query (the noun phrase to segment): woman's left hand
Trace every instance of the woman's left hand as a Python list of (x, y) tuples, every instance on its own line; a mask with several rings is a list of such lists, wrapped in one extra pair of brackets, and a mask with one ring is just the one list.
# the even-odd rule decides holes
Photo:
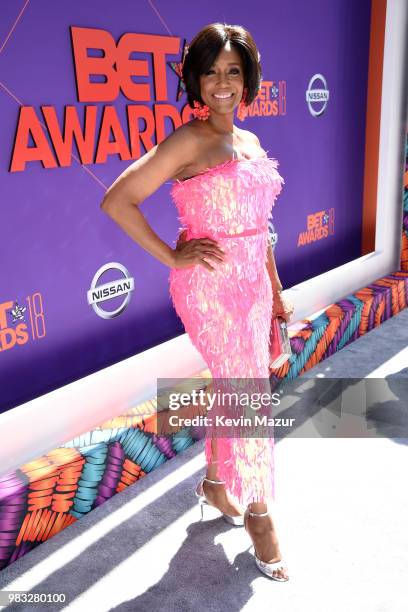
[(294, 311), (294, 305), (288, 300), (283, 297), (280, 291), (278, 291), (273, 293), (273, 318), (278, 316), (285, 320), (287, 324), (288, 323)]
[[(294, 311), (294, 307), (292, 303), (288, 300), (283, 297), (280, 291), (273, 291), (273, 317), (279, 316), (288, 323)], [(187, 230), (183, 230), (178, 237), (176, 248), (185, 240), (187, 234)]]

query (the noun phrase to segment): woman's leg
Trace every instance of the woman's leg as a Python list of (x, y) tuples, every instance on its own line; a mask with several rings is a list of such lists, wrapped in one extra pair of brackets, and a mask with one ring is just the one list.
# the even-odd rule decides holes
[(214, 480), (219, 480), (219, 478), (217, 472), (218, 463), (217, 458), (217, 441), (214, 437), (211, 441), (212, 455), (212, 461), (208, 463), (207, 464), (207, 470), (206, 474), (207, 478)]
[[(243, 514), (243, 508), (233, 498), (227, 491), (224, 484), (216, 484), (205, 480), (203, 483), (203, 490), (208, 502), (222, 512), (230, 515), (231, 516), (238, 516)], [(212, 457), (211, 461), (207, 463), (206, 477), (212, 480), (219, 480), (218, 470), (217, 449), (217, 439), (213, 438), (211, 441)]]
[[(273, 563), (282, 559), (274, 523), (271, 514), (271, 508), (269, 508), (269, 512), (267, 516), (251, 516), (247, 511), (245, 519), (247, 531), (251, 538), (258, 557), (262, 562)], [(252, 503), (248, 505), (248, 511), (256, 513), (264, 513), (268, 511), (267, 503)], [(280, 578), (288, 578), (288, 573), (282, 567), (273, 572), (273, 575)]]

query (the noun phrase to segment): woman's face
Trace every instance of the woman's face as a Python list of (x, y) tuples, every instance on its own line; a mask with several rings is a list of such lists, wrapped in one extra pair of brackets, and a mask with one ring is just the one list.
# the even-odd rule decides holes
[[(231, 113), (240, 102), (242, 97), (244, 84), (244, 77), (242, 61), (238, 52), (228, 41), (217, 57), (213, 65), (206, 73), (200, 76), (200, 91), (202, 99), (213, 111), (223, 114), (227, 113)], [(225, 95), (228, 94), (228, 97), (220, 97)]]

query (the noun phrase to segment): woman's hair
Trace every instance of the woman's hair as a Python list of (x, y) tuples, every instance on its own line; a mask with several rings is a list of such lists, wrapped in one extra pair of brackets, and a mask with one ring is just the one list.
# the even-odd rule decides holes
[(206, 26), (196, 35), (188, 46), (188, 50), (184, 60), (182, 74), (185, 85), (189, 105), (193, 107), (195, 100), (203, 104), (200, 94), (200, 84), (199, 77), (210, 69), (217, 57), (228, 41), (238, 52), (242, 60), (244, 76), (244, 85), (247, 89), (246, 104), (252, 103), (258, 93), (262, 79), (260, 60), (260, 54), (250, 32), (240, 25), (230, 25), (219, 23), (214, 23)]

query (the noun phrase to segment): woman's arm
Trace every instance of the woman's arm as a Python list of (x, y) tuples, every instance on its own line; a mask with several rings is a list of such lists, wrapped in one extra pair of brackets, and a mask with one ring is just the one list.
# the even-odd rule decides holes
[[(272, 288), (274, 293), (282, 292), (283, 288), (279, 278), (271, 244), (269, 242), (268, 247), (267, 258), (266, 265), (271, 282)], [(260, 149), (260, 153), (266, 155), (266, 152), (262, 148), (259, 140), (257, 136), (253, 133), (248, 131), (248, 135), (249, 133), (253, 139), (256, 146)]]
[(273, 293), (275, 294), (282, 291), (283, 289), (282, 285), (279, 278), (278, 274), (271, 244), (269, 242), (268, 246), (267, 257), (266, 265), (271, 282)]
[(128, 235), (144, 249), (164, 264), (173, 267), (175, 251), (154, 232), (139, 209), (140, 204), (164, 183), (179, 173), (196, 157), (198, 150), (198, 141), (192, 131), (182, 126), (126, 169), (113, 183), (107, 190), (100, 206)]

